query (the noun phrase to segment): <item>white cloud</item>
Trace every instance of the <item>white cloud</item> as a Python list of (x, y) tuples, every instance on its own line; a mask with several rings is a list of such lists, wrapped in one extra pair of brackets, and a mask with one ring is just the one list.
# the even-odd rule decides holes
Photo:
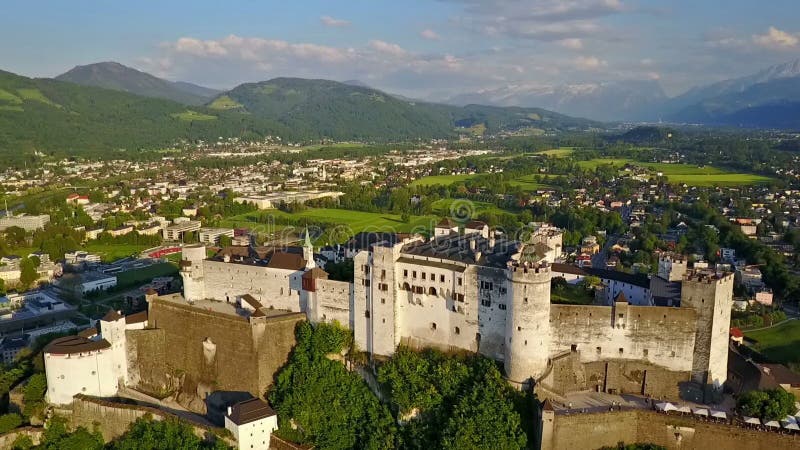
[(792, 49), (798, 46), (800, 39), (797, 34), (784, 31), (771, 26), (765, 34), (759, 35), (753, 35), (753, 41), (757, 44), (763, 47), (773, 49)]
[(586, 70), (595, 70), (599, 69), (608, 65), (607, 61), (598, 58), (594, 56), (578, 56), (573, 62), (575, 67), (579, 69)]
[(369, 44), (371, 48), (381, 53), (399, 57), (405, 56), (409, 53), (397, 44), (384, 41), (380, 40), (371, 40)]
[(566, 48), (574, 50), (579, 50), (583, 49), (583, 41), (578, 38), (570, 38), (557, 41), (558, 44)]
[(347, 60), (349, 56), (348, 51), (339, 48), (308, 43), (290, 43), (286, 41), (257, 38), (246, 38), (232, 34), (220, 40), (200, 40), (188, 37), (181, 37), (176, 42), (164, 44), (177, 55), (188, 55), (207, 58), (232, 57), (230, 58), (252, 61), (260, 61), (267, 57), (291, 57), (328, 62), (338, 62)]
[(325, 26), (332, 27), (345, 27), (350, 25), (351, 23), (349, 20), (338, 19), (327, 15), (321, 17), (320, 20)]
[(440, 36), (434, 31), (430, 29), (426, 29), (420, 32), (420, 37), (430, 40), (439, 40)]

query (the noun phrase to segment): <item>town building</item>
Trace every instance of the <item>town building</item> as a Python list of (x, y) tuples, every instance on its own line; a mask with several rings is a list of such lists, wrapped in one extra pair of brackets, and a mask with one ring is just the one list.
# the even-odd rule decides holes
[(10, 227), (18, 227), (30, 232), (42, 229), (50, 222), (50, 216), (46, 214), (40, 215), (8, 215), (0, 218), (0, 232)]
[(248, 449), (269, 450), (271, 435), (277, 428), (277, 415), (267, 403), (260, 399), (254, 398), (249, 400), (243, 401), (228, 407), (224, 418), (225, 428), (232, 433), (238, 444), (238, 449), (243, 450)]
[(164, 239), (168, 241), (182, 241), (185, 233), (190, 232), (199, 231), (201, 228), (201, 221), (181, 220), (176, 219), (174, 224), (164, 228), (163, 233)]
[(227, 228), (201, 228), (198, 233), (199, 241), (204, 244), (214, 245), (218, 245), (222, 236), (234, 237), (234, 230)]

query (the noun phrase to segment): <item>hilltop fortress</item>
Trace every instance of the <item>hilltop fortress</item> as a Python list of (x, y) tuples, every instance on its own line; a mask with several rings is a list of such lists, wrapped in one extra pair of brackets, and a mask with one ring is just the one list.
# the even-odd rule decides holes
[[(354, 256), (354, 283), (329, 280), (326, 273), (314, 264), (313, 250), (308, 240), (301, 252), (275, 252), (261, 259), (252, 249), (234, 255), (224, 249), (221, 256), (207, 260), (204, 247), (185, 247), (181, 267), (186, 302), (217, 300), (253, 310), (262, 307), (305, 313), (311, 322), (336, 321), (353, 330), (357, 346), (377, 358), (391, 356), (398, 345), (477, 352), (504, 363), (509, 381), (519, 385), (534, 385), (556, 394), (585, 389), (710, 401), (720, 392), (727, 375), (728, 338), (734, 276), (701, 269), (689, 269), (684, 261), (665, 256), (652, 284), (647, 277), (605, 270), (579, 270), (553, 261), (561, 253), (561, 232), (544, 225), (524, 243), (494, 237), (485, 225), (474, 224), (459, 232), (449, 224), (440, 224), (430, 240), (417, 236), (375, 242)], [(572, 283), (590, 275), (599, 277), (604, 287), (604, 305), (552, 305), (550, 298), (551, 279), (560, 275)], [(671, 288), (673, 298), (662, 298)]]

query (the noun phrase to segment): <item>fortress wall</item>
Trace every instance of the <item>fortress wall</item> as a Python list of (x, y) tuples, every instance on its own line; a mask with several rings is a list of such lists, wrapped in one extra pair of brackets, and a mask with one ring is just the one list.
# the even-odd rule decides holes
[(295, 312), (300, 312), (305, 310), (300, 294), (302, 272), (251, 265), (209, 260), (204, 260), (203, 264), (205, 296), (209, 299), (234, 302), (242, 295), (250, 294), (265, 306)]
[[(506, 276), (505, 270), (480, 266), (478, 270), (478, 278), (476, 282), (480, 288), (480, 281), (493, 284), (494, 289), (490, 291), (483, 289), (478, 289), (478, 296), (477, 300), (478, 306), (479, 331), (481, 335), (480, 348), (480, 354), (499, 361), (505, 360), (506, 328), (507, 312), (511, 303), (510, 299), (511, 285)], [(489, 301), (489, 306), (484, 306), (483, 301)]]
[[(259, 319), (257, 324), (251, 325), (246, 319), (209, 311), (156, 298), (150, 304), (149, 318), (150, 326), (163, 330), (163, 338), (157, 337), (150, 338), (153, 342), (137, 338), (137, 348), (148, 349), (154, 347), (157, 355), (161, 346), (163, 359), (138, 357), (140, 378), (145, 373), (148, 380), (158, 381), (158, 372), (164, 370), (167, 375), (177, 376), (184, 373), (189, 382), (198, 383), (198, 395), (205, 389), (212, 390), (247, 391), (256, 396), (261, 396), (272, 381), (275, 372), (285, 363), (291, 350), (295, 346), (294, 329), (297, 322), (305, 319), (305, 315), (300, 313), (289, 313), (283, 316)], [(150, 330), (144, 330), (143, 335)]]
[(351, 311), (352, 288), (353, 286), (350, 282), (321, 279), (317, 279), (315, 296), (318, 304), (318, 319), (325, 322), (337, 321), (343, 326), (353, 330)]
[(171, 381), (167, 376), (167, 349), (165, 341), (165, 329), (145, 329), (143, 330), (130, 330), (126, 332), (126, 345), (128, 364), (128, 382), (130, 386), (135, 386), (144, 391), (159, 394), (170, 391), (173, 387)]
[(551, 355), (571, 350), (574, 344), (580, 353), (581, 362), (588, 362), (614, 360), (640, 360), (678, 372), (691, 370), (691, 363), (694, 350), (694, 341), (696, 312), (692, 309), (618, 304), (619, 307), (571, 305), (551, 305), (550, 315), (552, 340)]
[[(669, 449), (694, 450), (703, 450), (716, 448), (730, 450), (786, 450), (800, 448), (800, 435), (788, 435), (765, 431), (761, 432), (729, 425), (701, 421), (688, 417), (661, 414), (647, 410), (627, 410), (610, 412), (564, 415), (560, 414), (552, 416), (552, 433), (544, 432), (545, 438), (542, 443), (542, 450), (561, 449), (592, 450), (605, 446), (615, 447), (620, 441), (629, 444), (637, 442), (647, 442), (663, 446)], [(545, 428), (549, 425), (545, 416)]]
[[(413, 346), (429, 346), (447, 349), (455, 348), (478, 352), (477, 332), (479, 333), (476, 295), (475, 288), (475, 268), (470, 268), (463, 272), (458, 272), (422, 265), (398, 264), (399, 283), (407, 282), (412, 285), (424, 287), (424, 293), (420, 294), (396, 288), (397, 332), (401, 341), (408, 342)], [(459, 301), (451, 296), (454, 292), (463, 294), (464, 301)], [(433, 287), (437, 290), (435, 295), (429, 294), (429, 287)], [(412, 271), (417, 271), (417, 280), (411, 278)], [(421, 280), (421, 272), (426, 273), (428, 280)], [(408, 270), (409, 278), (403, 278), (403, 270)], [(444, 283), (439, 281), (442, 274), (447, 278)], [(458, 287), (457, 278), (462, 278), (462, 285)], [(431, 273), (435, 278), (434, 283), (429, 280)]]

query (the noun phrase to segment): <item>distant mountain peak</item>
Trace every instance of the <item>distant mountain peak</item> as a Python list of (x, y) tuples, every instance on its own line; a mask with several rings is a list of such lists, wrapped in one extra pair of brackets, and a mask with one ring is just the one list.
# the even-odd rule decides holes
[(114, 61), (105, 61), (84, 65), (80, 65), (54, 78), (60, 81), (64, 81), (82, 85), (99, 87), (127, 92), (148, 97), (167, 99), (190, 105), (202, 105), (219, 91), (184, 82), (174, 82), (156, 77), (150, 74)]

